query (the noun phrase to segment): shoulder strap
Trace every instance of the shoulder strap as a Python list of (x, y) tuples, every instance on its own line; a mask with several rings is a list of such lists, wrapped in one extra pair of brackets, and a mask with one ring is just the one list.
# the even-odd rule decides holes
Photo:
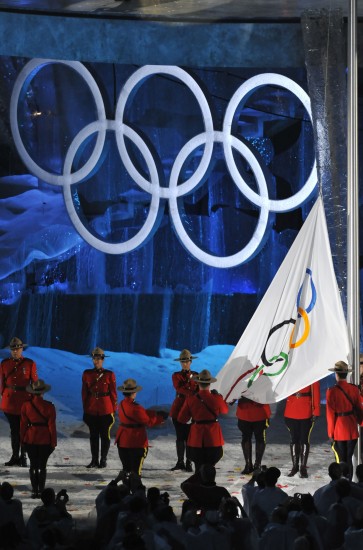
[(212, 415), (216, 418), (217, 418), (217, 414), (213, 411), (201, 397), (199, 393), (197, 394), (196, 395), (196, 396), (204, 405)]
[(38, 408), (38, 406), (37, 408), (33, 401), (31, 401), (31, 405), (42, 418), (48, 422), (48, 418), (42, 414)]
[(121, 401), (120, 405), (124, 415), (125, 415), (126, 418), (134, 423), (135, 421), (134, 419), (127, 415), (125, 411), (123, 406), (122, 401)]
[(336, 386), (339, 390), (343, 392), (343, 393), (346, 397), (353, 407), (354, 407), (354, 403), (353, 402), (349, 396), (343, 389), (342, 387), (337, 384)]
[(105, 371), (103, 370), (100, 375), (96, 377), (96, 379), (92, 384), (88, 386), (88, 389), (91, 390), (97, 383), (102, 377)]

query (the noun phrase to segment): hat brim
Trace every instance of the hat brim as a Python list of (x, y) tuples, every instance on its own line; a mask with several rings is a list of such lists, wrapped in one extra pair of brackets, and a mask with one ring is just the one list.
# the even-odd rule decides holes
[(51, 390), (51, 386), (47, 384), (45, 384), (43, 388), (39, 389), (33, 389), (31, 385), (26, 386), (26, 391), (29, 393), (36, 395), (40, 395), (47, 392)]
[(353, 369), (351, 368), (346, 369), (332, 368), (327, 369), (332, 372), (341, 373), (345, 373), (352, 372)]
[(14, 350), (17, 349), (21, 349), (29, 346), (27, 345), (29, 344), (23, 344), (20, 346), (21, 345), (13, 346), (11, 347), (10, 345), (6, 346), (5, 350), (6, 349)]
[(116, 390), (123, 392), (121, 393), (125, 393), (130, 394), (139, 392), (143, 388), (140, 386), (135, 386), (137, 387), (133, 389), (125, 388), (124, 386), (120, 386), (116, 388), (118, 389)]
[(210, 384), (215, 382), (218, 380), (214, 377), (211, 377), (211, 378), (207, 380), (205, 379), (201, 379), (197, 376), (195, 376), (191, 378), (198, 383), (206, 384)]
[[(92, 357), (97, 356), (102, 357), (101, 354), (91, 354), (88, 356), (94, 358)], [(106, 358), (111, 356), (103, 355), (103, 358)]]
[[(182, 362), (187, 360), (187, 358), (183, 358), (180, 357), (176, 358), (173, 360), (176, 361)], [(190, 356), (190, 360), (191, 358), (192, 360), (198, 358), (198, 356)]]

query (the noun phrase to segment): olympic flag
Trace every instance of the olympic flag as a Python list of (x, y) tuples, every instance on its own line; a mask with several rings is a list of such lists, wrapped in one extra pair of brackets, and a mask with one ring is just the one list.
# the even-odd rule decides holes
[(334, 271), (322, 199), (319, 197), (316, 202), (238, 343), (226, 363), (217, 376), (217, 382), (212, 386), (219, 391), (228, 402), (238, 399), (241, 395), (261, 403), (271, 403), (279, 401), (330, 374), (328, 370), (338, 360), (348, 360), (350, 347), (347, 328)]

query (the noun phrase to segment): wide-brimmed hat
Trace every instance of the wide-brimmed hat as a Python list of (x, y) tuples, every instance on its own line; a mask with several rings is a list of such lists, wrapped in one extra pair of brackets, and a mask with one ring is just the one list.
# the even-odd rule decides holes
[(346, 362), (342, 361), (337, 361), (339, 362), (336, 362), (333, 368), (327, 369), (330, 371), (338, 373), (347, 373), (352, 371), (352, 369)]
[(13, 337), (10, 342), (9, 346), (7, 346), (7, 349), (13, 350), (16, 349), (27, 347), (27, 344), (24, 344), (19, 338), (15, 337)]
[(45, 383), (43, 379), (37, 379), (39, 380), (33, 382), (30, 384), (26, 386), (26, 391), (32, 394), (39, 395), (40, 395), (47, 392), (51, 389), (51, 386)]
[(117, 387), (117, 390), (121, 391), (123, 393), (130, 393), (130, 394), (138, 392), (143, 389), (142, 388), (141, 386), (138, 386), (136, 380), (130, 378), (126, 380), (125, 380), (123, 384), (121, 386)]
[(203, 369), (199, 374), (195, 375), (194, 375), (192, 379), (198, 383), (206, 384), (210, 384), (217, 381), (217, 379), (212, 376), (209, 370), (205, 369)]
[(102, 358), (103, 360), (105, 357), (109, 357), (110, 356), (106, 356), (103, 349), (99, 347), (97, 347), (93, 349), (90, 355), (93, 358), (98, 356)]
[(178, 361), (183, 362), (191, 360), (198, 358), (197, 356), (192, 356), (191, 352), (187, 349), (183, 349), (180, 353), (179, 357), (174, 359), (174, 361)]

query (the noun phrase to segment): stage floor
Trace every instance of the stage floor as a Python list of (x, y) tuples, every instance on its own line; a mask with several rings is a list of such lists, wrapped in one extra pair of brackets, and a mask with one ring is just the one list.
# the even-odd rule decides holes
[[(120, 465), (116, 448), (112, 445), (109, 454), (107, 468), (89, 471), (84, 466), (90, 459), (88, 431), (83, 421), (62, 428), (56, 450), (49, 460), (47, 485), (54, 487), (55, 491), (66, 488), (70, 496), (68, 508), (76, 523), (76, 528), (80, 531), (92, 528), (95, 517), (94, 502), (97, 495), (119, 471)], [(300, 479), (298, 475), (292, 478), (286, 477), (291, 465), (289, 453), (288, 433), (283, 420), (281, 405), (275, 409), (267, 435), (268, 444), (263, 462), (268, 466), (277, 466), (283, 472), (278, 483), (290, 496), (296, 492), (313, 493), (320, 486), (330, 481), (327, 473), (328, 465), (334, 460), (326, 433), (325, 411), (323, 410), (312, 433), (309, 463), (309, 479)], [(175, 464), (175, 437), (172, 422), (169, 418), (165, 425), (149, 430), (150, 449), (142, 472), (143, 482), (146, 487), (156, 486), (170, 494), (170, 502), (179, 518), (184, 497), (179, 484), (189, 475), (184, 472), (171, 472), (170, 468)], [(225, 486), (233, 496), (241, 497), (241, 486), (251, 478), (240, 474), (243, 464), (239, 432), (233, 406), (229, 415), (221, 420), (223, 432), (226, 441), (223, 459), (217, 464), (217, 482)], [(3, 463), (10, 458), (10, 442), (7, 422), (1, 413), (0, 420), (0, 476), (2, 481), (9, 481), (15, 488), (15, 497), (21, 499), (26, 519), (39, 502), (31, 499), (28, 468), (6, 468)]]
[[(341, 9), (344, 15), (348, 14), (349, 4), (346, 0), (240, 0), (15, 0), (1, 0), (0, 5), (0, 10), (40, 11), (67, 14), (89, 14), (102, 17), (133, 18), (167, 20), (224, 21), (260, 20), (264, 19), (276, 21), (298, 19), (303, 11), (307, 9)], [(358, 0), (358, 16), (363, 17), (363, 0)]]

